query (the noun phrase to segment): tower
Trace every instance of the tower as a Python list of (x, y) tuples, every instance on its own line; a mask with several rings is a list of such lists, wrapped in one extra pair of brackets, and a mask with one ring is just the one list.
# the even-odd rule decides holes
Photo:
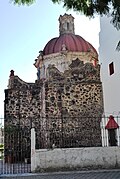
[(74, 17), (70, 14), (71, 15), (66, 14), (62, 15), (64, 16), (60, 15), (59, 20), (59, 34), (61, 35), (65, 33), (69, 33), (74, 34)]

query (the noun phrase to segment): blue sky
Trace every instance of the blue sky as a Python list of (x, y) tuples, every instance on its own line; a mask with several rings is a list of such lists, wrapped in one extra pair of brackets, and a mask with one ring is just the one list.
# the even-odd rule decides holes
[(15, 74), (25, 81), (30, 82), (34, 82), (36, 79), (36, 70), (33, 64), (35, 59), (38, 55), (39, 51), (43, 49), (45, 45), (50, 39), (59, 35), (59, 25), (58, 20), (59, 16), (65, 13), (72, 14), (75, 18), (75, 33), (81, 36), (87, 40), (98, 50), (99, 44), (98, 38), (99, 28), (99, 18), (97, 17), (91, 20), (83, 15), (70, 11), (65, 11), (67, 10), (61, 6), (63, 5), (55, 5), (49, 0), (42, 1), (38, 1), (34, 4), (30, 6), (19, 6), (11, 4), (9, 0), (4, 0), (0, 2), (0, 59), (1, 63), (0, 78), (0, 117), (3, 117), (4, 113), (4, 91), (7, 87), (10, 71), (12, 68), (15, 72)]

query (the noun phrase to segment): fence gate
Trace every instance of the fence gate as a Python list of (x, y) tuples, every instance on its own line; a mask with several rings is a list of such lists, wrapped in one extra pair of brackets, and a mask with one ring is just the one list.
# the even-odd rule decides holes
[(29, 173), (31, 170), (31, 151), (30, 128), (23, 127), (12, 125), (8, 125), (8, 126), (0, 128), (0, 139), (1, 137), (0, 146), (0, 174), (12, 174), (25, 173)]

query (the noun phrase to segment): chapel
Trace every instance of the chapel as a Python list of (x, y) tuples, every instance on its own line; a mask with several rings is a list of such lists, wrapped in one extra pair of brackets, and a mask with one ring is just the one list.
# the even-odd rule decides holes
[(30, 139), (30, 128), (35, 126), (37, 138), (37, 143), (36, 147), (41, 148), (51, 148), (51, 146), (62, 147), (77, 147), (102, 146), (100, 122), (103, 112), (103, 94), (102, 83), (100, 77), (100, 67), (98, 59), (98, 54), (95, 48), (87, 41), (79, 35), (75, 35), (74, 18), (71, 14), (65, 14), (59, 16), (59, 36), (50, 39), (43, 49), (39, 51), (39, 54), (34, 63), (37, 73), (37, 80), (33, 83), (28, 83), (21, 79), (16, 75), (12, 69), (10, 73), (8, 87), (5, 91), (5, 127), (10, 127), (15, 129), (16, 127), (24, 129), (25, 133), (24, 138), (26, 137), (29, 142)]

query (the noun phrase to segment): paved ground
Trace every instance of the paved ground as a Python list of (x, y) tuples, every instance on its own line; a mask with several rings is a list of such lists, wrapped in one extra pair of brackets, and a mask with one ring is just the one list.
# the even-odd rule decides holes
[(50, 173), (36, 174), (32, 175), (34, 174), (18, 175), (8, 175), (10, 176), (6, 175), (6, 176), (1, 175), (0, 178), (5, 179), (120, 179), (120, 170), (98, 170), (94, 171), (83, 171), (79, 172), (81, 171), (69, 172), (62, 172)]
[(13, 174), (22, 173), (29, 173), (31, 170), (31, 164), (19, 163), (12, 164), (6, 163), (5, 164), (3, 160), (0, 160), (0, 175), (5, 174), (11, 174), (15, 173)]

